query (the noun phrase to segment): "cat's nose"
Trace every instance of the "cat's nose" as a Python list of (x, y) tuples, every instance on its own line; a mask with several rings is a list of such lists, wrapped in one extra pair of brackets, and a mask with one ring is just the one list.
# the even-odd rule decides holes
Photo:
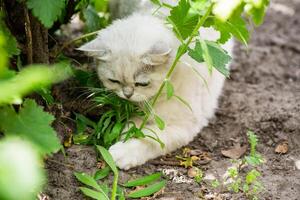
[(125, 97), (129, 99), (132, 95), (133, 95), (134, 91), (133, 87), (126, 86), (124, 87), (123, 88), (123, 93)]

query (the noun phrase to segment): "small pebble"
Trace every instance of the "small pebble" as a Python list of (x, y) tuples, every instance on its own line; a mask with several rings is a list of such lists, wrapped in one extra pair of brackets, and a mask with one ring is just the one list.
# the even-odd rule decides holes
[(295, 163), (297, 169), (300, 170), (300, 160), (296, 160)]
[(205, 174), (204, 180), (215, 180), (216, 179), (214, 175), (212, 174), (207, 174), (206, 176)]

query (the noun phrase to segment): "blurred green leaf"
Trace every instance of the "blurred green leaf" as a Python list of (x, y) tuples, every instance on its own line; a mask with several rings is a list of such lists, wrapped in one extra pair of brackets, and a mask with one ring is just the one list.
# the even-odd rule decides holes
[(51, 27), (61, 14), (63, 9), (65, 8), (65, 0), (42, 0), (44, 1), (38, 0), (27, 0), (27, 7), (32, 10), (33, 15), (39, 19), (46, 28), (51, 28)]
[(270, 1), (268, 0), (249, 0), (251, 1), (247, 1), (245, 8), (246, 13), (251, 17), (253, 21), (257, 26), (262, 24), (266, 11), (268, 4), (269, 6)]
[(0, 107), (0, 130), (3, 131), (6, 136), (18, 136), (24, 139), (26, 139), (32, 142), (36, 145), (39, 151), (42, 155), (49, 154), (56, 152), (60, 149), (61, 145), (56, 133), (51, 126), (54, 119), (54, 117), (48, 113), (44, 112), (42, 108), (36, 104), (34, 100), (26, 99), (17, 114), (12, 106)]
[(159, 1), (161, 0), (151, 0), (152, 3), (156, 5), (161, 6), (163, 4)]
[(46, 178), (45, 173), (41, 164), (41, 159), (36, 150), (34, 146), (28, 141), (15, 137), (11, 138), (7, 137), (5, 139), (1, 138), (0, 145), (0, 186), (0, 200), (31, 200), (36, 199), (37, 195), (41, 190)]
[(22, 102), (22, 97), (30, 93), (31, 92), (39, 90), (46, 87), (50, 85), (61, 81), (69, 77), (72, 73), (69, 67), (62, 64), (57, 64), (51, 67), (47, 67), (44, 65), (35, 65), (29, 66), (25, 68), (15, 76), (10, 79), (5, 80), (0, 82), (0, 104), (10, 104), (14, 103), (19, 104)]
[(84, 10), (83, 11), (83, 15), (85, 20), (85, 24), (87, 29), (87, 32), (91, 32), (96, 31), (100, 29), (101, 29), (102, 25), (101, 24), (101, 20), (102, 20), (95, 9), (93, 7), (89, 6)]
[(37, 93), (44, 99), (47, 104), (47, 105), (51, 105), (54, 104), (55, 101), (53, 96), (52, 95), (51, 90), (48, 88), (41, 88), (41, 90), (38, 90)]
[(168, 101), (170, 99), (171, 99), (172, 96), (174, 96), (174, 88), (172, 84), (168, 79), (165, 84), (166, 84), (167, 96)]
[(135, 191), (127, 195), (128, 197), (133, 198), (139, 198), (149, 196), (159, 191), (164, 187), (165, 187), (166, 183), (166, 181), (162, 181), (157, 183), (156, 183), (147, 187), (146, 188)]
[(247, 173), (246, 178), (246, 182), (247, 184), (251, 184), (255, 182), (260, 175), (261, 177), (261, 175), (256, 169), (252, 169), (251, 171)]
[[(10, 31), (7, 27), (5, 23), (2, 18), (1, 13), (0, 14), (0, 32), (2, 36), (4, 38), (0, 45), (4, 47), (3, 50), (4, 51), (5, 49), (5, 54), (6, 54), (10, 57), (14, 55), (18, 55), (20, 54), (20, 50), (18, 47), (17, 41), (15, 37), (12, 35)], [(1, 61), (1, 56), (0, 59)], [(4, 53), (3, 51), (2, 53)], [(1, 66), (0, 68), (1, 70)]]
[(154, 120), (157, 126), (160, 130), (164, 130), (165, 126), (165, 122), (157, 115), (154, 115)]
[(130, 181), (126, 182), (128, 183), (123, 184), (124, 187), (135, 187), (137, 186), (146, 185), (155, 181), (161, 178), (162, 174), (160, 173), (154, 173), (154, 174), (146, 176)]

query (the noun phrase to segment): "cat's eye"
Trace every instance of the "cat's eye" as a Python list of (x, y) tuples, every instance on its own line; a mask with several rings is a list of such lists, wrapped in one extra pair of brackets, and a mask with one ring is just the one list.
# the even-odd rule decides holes
[(113, 79), (108, 79), (110, 82), (120, 84), (120, 81)]
[(136, 82), (135, 85), (136, 87), (140, 86), (145, 87), (149, 85), (151, 83), (149, 82)]

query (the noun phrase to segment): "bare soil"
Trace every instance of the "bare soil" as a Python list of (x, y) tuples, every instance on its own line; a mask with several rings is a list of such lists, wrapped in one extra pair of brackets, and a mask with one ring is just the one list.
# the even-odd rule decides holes
[[(198, 184), (187, 177), (187, 169), (178, 166), (168, 165), (162, 161), (165, 157), (157, 159), (137, 168), (121, 172), (120, 182), (124, 182), (130, 178), (152, 173), (157, 171), (172, 172), (173, 174), (166, 176), (169, 180), (163, 194), (159, 195), (154, 199), (186, 200), (201, 199), (246, 199), (242, 193), (233, 194), (221, 189), (214, 189), (207, 184), (210, 177), (221, 178), (230, 164), (230, 159), (226, 158), (221, 154), (221, 150), (231, 148), (236, 144), (245, 144), (247, 140), (246, 130), (253, 130), (259, 137), (258, 151), (263, 155), (265, 162), (260, 169), (265, 190), (258, 198), (272, 200), (278, 199), (283, 200), (300, 200), (300, 169), (296, 168), (295, 162), (300, 159), (300, 0), (294, 0), (278, 1), (273, 2), (268, 11), (265, 22), (262, 26), (253, 31), (253, 36), (248, 48), (236, 43), (234, 60), (231, 70), (231, 78), (227, 80), (215, 118), (211, 122), (188, 147), (192, 149), (199, 149), (208, 153), (212, 160), (206, 164), (201, 162), (198, 166), (205, 172), (206, 177), (204, 183)], [(74, 145), (66, 150), (66, 157), (60, 152), (47, 160), (46, 168), (48, 172), (49, 181), (45, 191), (49, 198), (55, 200), (81, 200), (85, 199), (78, 189), (79, 184), (73, 176), (73, 171), (82, 171), (90, 173), (97, 171), (96, 152), (90, 147)], [(278, 154), (273, 150), (283, 141), (287, 141), (289, 149), (286, 154)], [(182, 149), (166, 157), (168, 158), (173, 158), (181, 153)], [(57, 123), (55, 127), (61, 134), (63, 128)], [(174, 176), (182, 176), (184, 184), (179, 182)]]

